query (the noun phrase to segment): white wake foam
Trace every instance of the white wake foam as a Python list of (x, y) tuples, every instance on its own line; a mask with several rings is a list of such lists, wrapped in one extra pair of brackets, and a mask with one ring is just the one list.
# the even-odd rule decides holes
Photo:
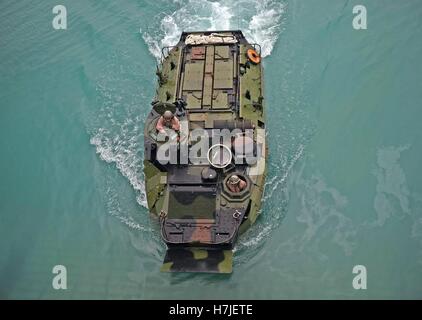
[(142, 163), (137, 151), (137, 140), (138, 136), (134, 135), (126, 141), (127, 136), (122, 138), (116, 137), (111, 141), (107, 133), (104, 132), (105, 129), (100, 129), (97, 134), (90, 139), (90, 143), (96, 146), (96, 152), (99, 154), (100, 158), (108, 163), (114, 163), (123, 176), (127, 178), (135, 191), (137, 191), (137, 202), (146, 208), (146, 196), (144, 183), (141, 177), (142, 173)]
[(175, 10), (171, 12), (161, 14), (155, 17), (148, 28), (140, 31), (144, 40), (147, 44), (152, 55), (158, 59), (161, 57), (161, 48), (174, 45), (178, 42), (180, 35), (182, 31), (215, 30), (223, 30), (238, 29), (242, 30), (248, 41), (260, 44), (262, 48), (262, 57), (270, 55), (276, 41), (281, 31), (283, 20), (283, 15), (286, 6), (283, 2), (271, 0), (241, 0), (237, 1), (223, 0), (218, 1), (198, 0), (189, 0), (186, 2), (174, 1)]

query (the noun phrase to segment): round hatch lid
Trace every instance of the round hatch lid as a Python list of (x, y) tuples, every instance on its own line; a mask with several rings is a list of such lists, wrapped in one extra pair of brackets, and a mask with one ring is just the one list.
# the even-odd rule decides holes
[(215, 144), (209, 148), (207, 155), (207, 158), (209, 162), (213, 167), (218, 168), (224, 168), (230, 164), (232, 160), (232, 153), (229, 147), (228, 147), (223, 144)]

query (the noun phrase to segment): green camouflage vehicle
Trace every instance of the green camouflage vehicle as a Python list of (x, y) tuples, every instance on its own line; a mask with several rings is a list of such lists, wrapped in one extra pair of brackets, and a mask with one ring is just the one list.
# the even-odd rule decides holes
[(197, 272), (232, 273), (232, 250), (239, 235), (255, 222), (258, 216), (265, 183), (267, 153), (265, 131), (265, 115), (263, 85), (263, 73), (260, 45), (248, 43), (241, 31), (208, 31), (204, 32), (184, 32), (176, 46), (163, 48), (161, 64), (157, 68), (158, 84), (151, 111), (146, 120), (144, 135), (145, 150), (144, 171), (148, 206), (151, 213), (159, 219), (162, 237), (168, 248), (161, 270), (169, 272)]

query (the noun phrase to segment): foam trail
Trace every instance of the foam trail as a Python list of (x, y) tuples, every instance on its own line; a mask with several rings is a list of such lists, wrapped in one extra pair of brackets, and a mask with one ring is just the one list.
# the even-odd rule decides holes
[(257, 43), (261, 45), (263, 57), (270, 55), (281, 31), (282, 23), (282, 16), (285, 11), (285, 5), (272, 1), (257, 1), (257, 12), (251, 19), (248, 26), (245, 30), (245, 35), (249, 41)]
[(249, 41), (260, 44), (262, 48), (262, 57), (269, 56), (280, 33), (283, 22), (283, 15), (286, 6), (283, 2), (271, 0), (233, 1), (222, 1), (190, 0), (182, 4), (178, 1), (174, 2), (177, 9), (170, 13), (156, 16), (151, 25), (147, 30), (139, 30), (152, 55), (158, 59), (161, 57), (161, 48), (174, 45), (177, 43), (182, 31), (213, 30), (220, 30), (241, 29)]
[(125, 140), (117, 137), (111, 140), (108, 136), (104, 129), (100, 129), (97, 134), (90, 139), (90, 143), (96, 146), (96, 152), (99, 154), (100, 158), (108, 163), (115, 163), (122, 175), (127, 178), (135, 191), (137, 191), (137, 202), (146, 208), (146, 196), (144, 183), (140, 176), (142, 173), (138, 170), (141, 166), (141, 160), (136, 152), (137, 148), (136, 143), (137, 136), (135, 135), (128, 139), (128, 144), (120, 143)]
[[(253, 228), (249, 229), (243, 237), (241, 241), (237, 244), (234, 251), (237, 252), (242, 251), (242, 257), (240, 262), (247, 261), (251, 258), (256, 251), (255, 249), (261, 245), (270, 235), (272, 231), (278, 227), (284, 217), (282, 210), (279, 208), (269, 207), (267, 204), (268, 200), (273, 196), (274, 192), (279, 192), (276, 196), (282, 199), (282, 206), (285, 201), (287, 201), (286, 188), (287, 178), (291, 172), (294, 166), (302, 156), (304, 151), (304, 145), (300, 144), (290, 160), (282, 156), (279, 160), (282, 166), (277, 168), (282, 172), (282, 176), (274, 175), (271, 179), (267, 178), (265, 195), (262, 200), (262, 209), (265, 209), (266, 219), (259, 224), (254, 225)], [(238, 262), (240, 258), (236, 258)]]
[[(298, 148), (297, 152), (294, 154), (293, 158), (288, 165), (287, 169), (284, 172), (281, 177), (277, 176), (278, 175), (275, 176), (270, 180), (266, 182), (266, 186), (271, 186), (271, 190), (266, 195), (263, 200), (266, 200), (272, 196), (273, 192), (277, 190), (280, 184), (286, 183), (285, 182), (291, 170), (295, 164), (301, 157), (303, 153), (304, 149), (304, 147), (301, 143)], [(284, 167), (286, 166), (287, 162), (282, 160), (281, 159), (283, 168)]]

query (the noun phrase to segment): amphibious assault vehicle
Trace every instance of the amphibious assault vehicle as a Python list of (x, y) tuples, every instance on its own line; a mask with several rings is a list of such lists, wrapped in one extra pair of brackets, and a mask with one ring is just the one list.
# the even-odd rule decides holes
[(263, 72), (260, 46), (248, 42), (241, 31), (208, 31), (204, 32), (183, 32), (176, 46), (163, 48), (161, 62), (157, 69), (158, 83), (151, 111), (147, 116), (144, 132), (144, 169), (147, 199), (149, 211), (159, 219), (162, 239), (168, 247), (161, 270), (171, 272), (203, 272), (232, 273), (232, 250), (239, 235), (255, 222), (258, 216), (265, 183), (267, 153), (265, 131), (265, 114), (263, 84)]

